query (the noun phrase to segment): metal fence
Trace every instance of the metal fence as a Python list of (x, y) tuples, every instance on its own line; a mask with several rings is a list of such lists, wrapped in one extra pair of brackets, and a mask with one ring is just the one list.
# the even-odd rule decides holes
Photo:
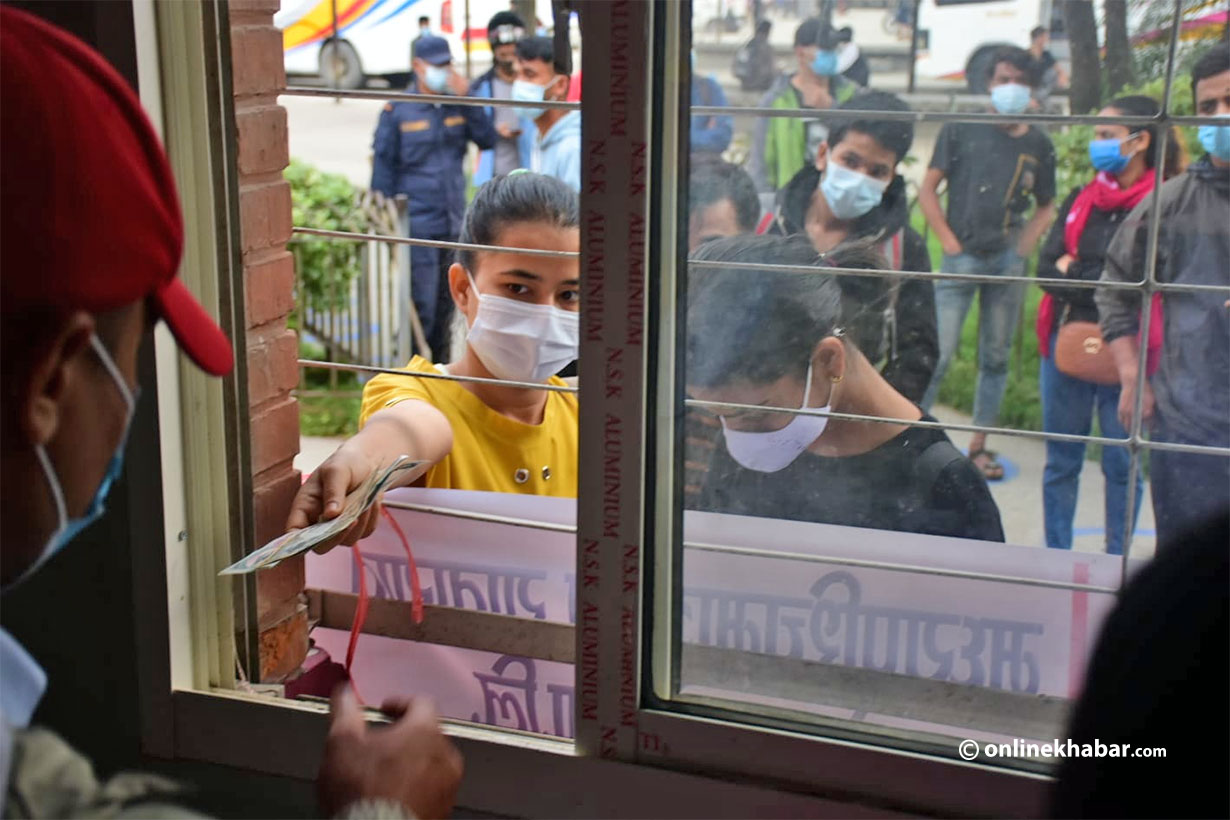
[(410, 233), (405, 197), (389, 200), (367, 193), (356, 204), (364, 213), (373, 232), (365, 236), (353, 236), (348, 240), (358, 243), (358, 274), (344, 284), (334, 283), (334, 290), (316, 304), (306, 297), (304, 275), (304, 250), (306, 242), (331, 241), (312, 238), (312, 230), (296, 228), (290, 247), (295, 257), (295, 294), (296, 316), (302, 340), (322, 344), (327, 361), (381, 367), (400, 367), (408, 361), (415, 341), (421, 351), (426, 349), (420, 322), (412, 300), (411, 283), (410, 247), (397, 241)]

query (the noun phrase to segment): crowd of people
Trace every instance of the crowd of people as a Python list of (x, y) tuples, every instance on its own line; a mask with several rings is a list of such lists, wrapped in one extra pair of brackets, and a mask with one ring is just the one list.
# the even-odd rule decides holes
[[(973, 425), (991, 429), (1000, 423), (1012, 349), (1024, 308), (1030, 259), (1037, 253), (1037, 277), (1077, 282), (1045, 285), (1037, 325), (1041, 364), (1039, 383), (1044, 431), (1069, 436), (1099, 434), (1112, 440), (1129, 437), (1136, 391), (1140, 291), (1092, 286), (1097, 280), (1139, 282), (1146, 272), (1147, 213), (1156, 179), (1165, 180), (1163, 203), (1184, 195), (1184, 219), (1164, 221), (1156, 275), (1160, 283), (1230, 286), (1230, 207), (1225, 196), (1227, 127), (1213, 124), (1198, 129), (1205, 154), (1188, 166), (1180, 134), (1170, 131), (1163, 156), (1158, 126), (1097, 125), (1087, 148), (1095, 176), (1056, 207), (1056, 155), (1045, 130), (1007, 117), (1001, 121), (943, 125), (919, 187), (918, 208), (940, 253), (939, 270), (960, 277), (892, 277), (879, 289), (863, 277), (841, 275), (848, 346), (858, 345), (894, 390), (926, 412), (935, 404), (976, 298), (978, 307)], [(835, 41), (818, 20), (806, 20), (795, 33), (796, 66), (780, 76), (760, 106), (795, 109), (796, 117), (759, 120), (747, 170), (693, 150), (688, 248), (701, 260), (708, 240), (751, 233), (807, 237), (817, 265), (829, 265), (854, 242), (872, 246), (883, 270), (931, 272), (932, 256), (911, 221), (901, 166), (913, 142), (913, 124), (870, 112), (909, 112), (904, 102), (889, 93), (859, 88), (843, 102), (819, 95), (837, 115), (800, 118), (796, 112), (813, 108), (805, 89), (829, 90), (845, 86), (832, 59)], [(1152, 298), (1142, 430), (1154, 440), (1217, 447), (1230, 444), (1230, 323), (1224, 294), (1175, 293)], [(772, 492), (743, 473), (731, 477), (720, 444), (744, 439), (731, 429), (738, 414), (708, 414), (694, 407), (688, 409), (684, 488), (688, 502), (702, 509), (772, 507), (774, 517), (810, 518), (785, 513), (800, 484)], [(1230, 503), (1230, 458), (1164, 450), (1151, 453), (1150, 472), (1158, 538), (1163, 541)], [(1010, 116), (1035, 108), (1040, 87), (1065, 81), (1046, 48), (1046, 30), (1036, 29), (1030, 51), (1005, 46), (994, 53), (986, 80), (993, 112)], [(1071, 549), (1085, 442), (1048, 438), (1042, 479), (1045, 543), (1052, 548)], [(1103, 446), (1105, 550), (1119, 555), (1142, 506), (1144, 467), (1132, 479), (1127, 446)], [(1198, 114), (1217, 115), (1230, 77), (1226, 46), (1210, 48), (1193, 66), (1192, 83)], [(1006, 470), (982, 431), (973, 433), (966, 458), (987, 481), (1003, 480)], [(1159, 101), (1138, 95), (1116, 98), (1099, 113), (1104, 117), (1157, 117)], [(720, 343), (718, 326), (709, 339), (695, 338), (689, 324), (689, 352)], [(822, 426), (809, 428), (812, 455), (824, 453)], [(693, 294), (701, 293), (712, 270), (691, 272)], [(798, 430), (782, 416), (765, 422), (764, 430)], [(1155, 415), (1155, 390), (1166, 389), (1167, 410)], [(819, 406), (807, 396), (786, 406)], [(884, 514), (881, 526), (893, 529), (894, 514)], [(773, 466), (788, 476), (797, 468)], [(778, 254), (761, 247), (763, 260)]]
[[(1047, 284), (1037, 323), (1044, 430), (1071, 436), (1129, 437), (1135, 396), (1139, 291), (1093, 286), (1099, 280), (1138, 281), (1146, 269), (1144, 239), (1150, 195), (1160, 170), (1166, 206), (1190, 210), (1193, 218), (1164, 223), (1157, 281), (1225, 285), (1230, 260), (1224, 125), (1201, 129), (1207, 154), (1187, 167), (1179, 136), (1171, 134), (1163, 157), (1158, 126), (1098, 125), (1087, 150), (1096, 175), (1056, 205), (1056, 154), (1046, 131), (1011, 117), (1035, 106), (1036, 91), (1060, 72), (1046, 63), (1045, 29), (1034, 31), (1032, 50), (1002, 46), (987, 65), (990, 106), (1002, 121), (944, 124), (937, 137), (917, 196), (923, 223), (940, 250), (939, 271), (960, 276), (930, 279), (934, 257), (914, 225), (902, 168), (915, 141), (909, 106), (895, 95), (862, 87), (841, 74), (842, 34), (814, 17), (797, 26), (791, 67), (771, 82), (760, 105), (795, 115), (758, 118), (746, 169), (722, 160), (732, 138), (732, 118), (712, 111), (727, 101), (716, 79), (694, 75), (687, 247), (694, 261), (689, 284), (684, 498), (691, 508), (1003, 541), (1003, 526), (985, 482), (1004, 479), (1004, 466), (979, 430), (961, 455), (930, 416), (975, 299), (978, 305), (974, 426), (997, 427), (1034, 255), (1039, 277), (1073, 283)], [(407, 370), (516, 381), (512, 386), (379, 376), (365, 386), (361, 430), (311, 476), (295, 504), (291, 526), (313, 522), (391, 452), (413, 452), (433, 463), (422, 482), (432, 487), (575, 495), (576, 402), (557, 377), (576, 354), (580, 275), (573, 262), (499, 252), (459, 254), (416, 246), (416, 299), (436, 298), (429, 348), (443, 352), (453, 304), (465, 315), (466, 345), (458, 357), (417, 355)], [(448, 209), (410, 222), (413, 236), (572, 251), (578, 248), (579, 114), (549, 109), (451, 107), (446, 103), (386, 106), (377, 135), (373, 188), (419, 197), (422, 209)], [(1214, 446), (1230, 445), (1226, 308), (1216, 298), (1176, 292), (1151, 303), (1143, 429), (1158, 441)], [(564, 100), (570, 78), (554, 60), (550, 39), (526, 36), (518, 18), (503, 11), (488, 26), (495, 63), (467, 92), (495, 99)], [(1158, 450), (1152, 454), (1153, 501), (1161, 537), (1230, 502), (1230, 458)], [(1042, 486), (1046, 545), (1071, 550), (1085, 443), (1048, 439)], [(1103, 446), (1105, 551), (1119, 555), (1143, 501), (1143, 470), (1131, 474), (1128, 446)], [(444, 41), (426, 34), (416, 40), (414, 88), (462, 90)], [(1197, 61), (1191, 79), (1200, 114), (1218, 114), (1228, 69), (1223, 45)], [(479, 144), (478, 193), (464, 214), (461, 162), (467, 140)], [(411, 167), (418, 158), (448, 164), (454, 180), (443, 199)], [(1156, 117), (1161, 106), (1146, 96), (1113, 99), (1102, 116)], [(812, 277), (722, 267), (720, 262), (772, 262), (818, 269)], [(792, 408), (795, 414), (722, 409), (724, 402)], [(826, 267), (898, 271), (902, 276), (824, 273)], [(894, 423), (851, 419), (847, 415), (884, 417)], [(345, 540), (375, 523), (370, 515)]]
[[(411, 238), (455, 242), (460, 234), (467, 197), (467, 178), (464, 165), (471, 142), (480, 150), (478, 164), (469, 181), (476, 188), (493, 177), (524, 168), (556, 178), (577, 192), (580, 188), (581, 143), (580, 112), (532, 104), (566, 101), (572, 88), (571, 54), (557, 54), (553, 38), (532, 34), (515, 12), (502, 11), (490, 18), (487, 33), (493, 61), (492, 68), (471, 83), (455, 70), (449, 43), (424, 26), (412, 43), (412, 73), (407, 92), (441, 98), (439, 102), (402, 101), (386, 104), (378, 120), (373, 143), (371, 189), (387, 197), (406, 197)], [(452, 253), (442, 248), (416, 245), (411, 248), (412, 297), (427, 346), (424, 355), (447, 356), (453, 311), (448, 279)], [(495, 104), (485, 108), (447, 103), (447, 96), (468, 96), (523, 103), (517, 106)]]

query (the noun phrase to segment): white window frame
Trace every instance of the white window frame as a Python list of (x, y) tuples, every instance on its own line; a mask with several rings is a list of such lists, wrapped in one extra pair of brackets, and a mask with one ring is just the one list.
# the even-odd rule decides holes
[[(670, 613), (679, 569), (672, 545), (678, 542), (672, 490), (677, 351), (673, 321), (678, 283), (673, 263), (680, 229), (680, 118), (686, 116), (688, 2), (591, 0), (584, 6), (583, 74), (591, 78), (583, 102), (582, 270), (586, 271), (580, 366), (582, 465), (578, 511), (575, 743), (449, 721), (446, 728), (466, 756), (467, 770), (458, 805), (509, 815), (628, 816), (752, 816), (773, 805), (775, 813), (840, 817), (905, 812), (1020, 815), (1044, 812), (1051, 777), (747, 723), (723, 714), (687, 714), (671, 703), (671, 630), (646, 613)], [(163, 333), (157, 343), (167, 553), (137, 571), (167, 577), (168, 609), (151, 615), (150, 633), (168, 639), (141, 644), (143, 747), (151, 755), (211, 762), (304, 779), (314, 778), (328, 721), (323, 705), (233, 691), (231, 638), (237, 618), (255, 624), (252, 580), (233, 588), (215, 575), (248, 542), (250, 495), (247, 476), (246, 375), (242, 367), (226, 380), (210, 380), (181, 362)], [(188, 237), (183, 276), (195, 293), (230, 327), (243, 363), (242, 275), (238, 266), (232, 112), (216, 89), (229, 89), (229, 33), (224, 5), (133, 0), (143, 100), (164, 126), (165, 139), (180, 186)], [(646, 680), (643, 652), (652, 634), (654, 679)], [(653, 141), (660, 152), (650, 184)], [(252, 635), (238, 651), (258, 649)], [(653, 100), (654, 76), (663, 94)]]

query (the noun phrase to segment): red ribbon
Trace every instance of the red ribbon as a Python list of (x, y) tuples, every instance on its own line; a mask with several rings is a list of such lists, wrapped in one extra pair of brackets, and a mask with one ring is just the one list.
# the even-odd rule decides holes
[[(368, 615), (370, 602), (367, 584), (365, 567), (359, 546), (357, 542), (352, 549), (359, 581), (358, 601), (350, 632), (345, 662), (345, 668), (357, 698), (363, 702), (354, 679), (352, 668), (359, 638)], [(398, 536), (407, 555), (412, 597), (412, 621), (416, 624), (421, 624), (424, 618), (420, 577), (409, 541), (403, 530), (387, 508), (381, 507), (381, 513)]]

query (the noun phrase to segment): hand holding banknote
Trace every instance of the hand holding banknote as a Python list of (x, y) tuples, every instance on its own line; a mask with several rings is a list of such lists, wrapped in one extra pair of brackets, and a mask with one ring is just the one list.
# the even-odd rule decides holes
[[(352, 439), (338, 449), (316, 469), (305, 482), (294, 500), (286, 525), (288, 530), (302, 529), (317, 522), (335, 519), (341, 514), (347, 495), (358, 487), (381, 466), (379, 457), (364, 451), (357, 439)], [(318, 553), (326, 552), (339, 544), (350, 545), (370, 535), (378, 522), (380, 507), (378, 503), (362, 513), (355, 523), (334, 539), (315, 548)]]
[(222, 570), (220, 574), (242, 574), (273, 567), (282, 561), (311, 549), (321, 551), (329, 549), (344, 541), (351, 543), (371, 533), (380, 508), (380, 500), (385, 490), (411, 482), (426, 469), (427, 462), (402, 455), (367, 472), (357, 487), (353, 487), (339, 501), (327, 494), (330, 488), (325, 484), (325, 493), (319, 497), (329, 515), (320, 515), (320, 520), (303, 528), (294, 528)]

